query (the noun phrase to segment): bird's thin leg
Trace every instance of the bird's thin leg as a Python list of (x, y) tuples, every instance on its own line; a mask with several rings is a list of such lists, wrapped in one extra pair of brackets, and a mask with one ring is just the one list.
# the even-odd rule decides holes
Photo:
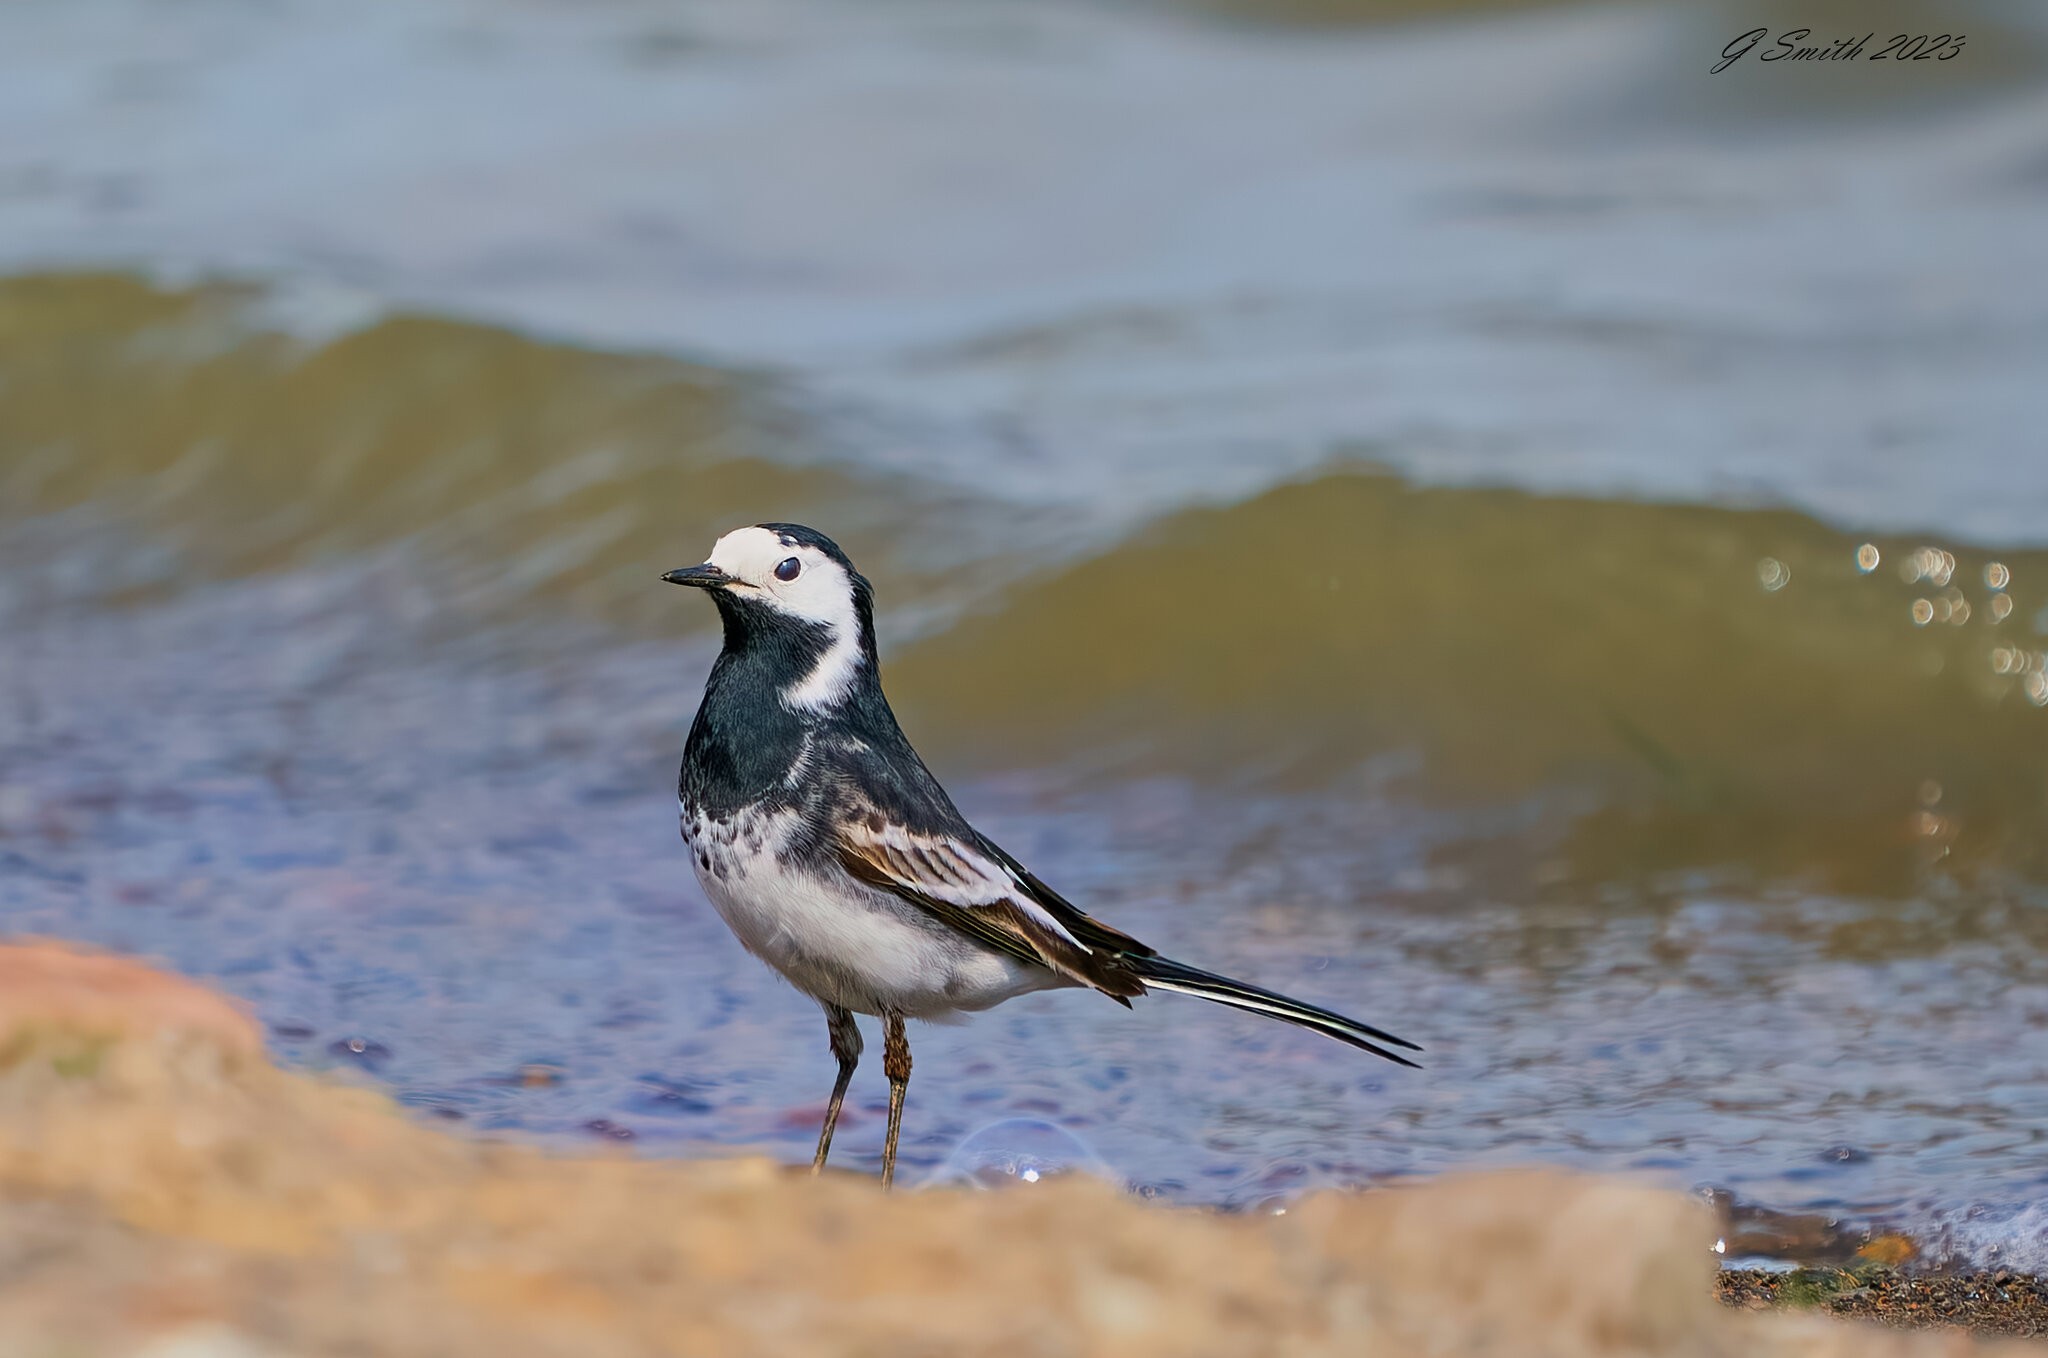
[(890, 1084), (890, 1097), (881, 1182), (886, 1190), (893, 1182), (903, 1104), (911, 1067), (911, 1056), (904, 1020), (899, 1014), (884, 1015), (884, 1070)]
[(825, 1165), (843, 1100), (863, 1049), (863, 1041), (851, 1010), (827, 1003), (824, 1007), (827, 1017), (831, 1049), (838, 1063), (838, 1072), (822, 1126), (812, 1166), (812, 1175), (819, 1174)]

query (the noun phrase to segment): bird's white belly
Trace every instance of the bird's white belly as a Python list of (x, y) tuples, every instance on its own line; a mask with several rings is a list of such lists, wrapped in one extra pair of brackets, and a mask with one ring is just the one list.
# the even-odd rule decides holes
[(704, 893), (746, 949), (813, 998), (863, 1013), (941, 1019), (960, 1011), (982, 1010), (1013, 996), (1063, 984), (1057, 974), (987, 948), (921, 914), (917, 907), (879, 892), (841, 873), (821, 874), (788, 865), (777, 856), (796, 820), (795, 813), (741, 814), (720, 824), (685, 815), (682, 831)]

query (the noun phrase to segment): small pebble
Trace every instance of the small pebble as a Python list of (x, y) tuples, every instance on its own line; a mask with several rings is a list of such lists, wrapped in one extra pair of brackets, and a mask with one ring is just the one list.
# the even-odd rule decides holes
[[(1897, 1328), (1957, 1327), (1984, 1336), (2048, 1337), (2048, 1282), (2006, 1269), (1954, 1276), (1904, 1274), (1892, 1269), (1860, 1267), (1853, 1271), (1814, 1269), (1791, 1275), (1748, 1270), (1723, 1270), (1717, 1278), (1722, 1301), (1744, 1309), (1805, 1304), (1835, 1315), (1874, 1321)], [(1807, 1281), (1789, 1289), (1784, 1284), (1789, 1275)]]

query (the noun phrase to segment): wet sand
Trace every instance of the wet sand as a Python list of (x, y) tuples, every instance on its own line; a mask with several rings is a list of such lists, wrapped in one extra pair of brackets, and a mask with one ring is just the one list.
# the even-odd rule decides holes
[(265, 1058), (256, 1026), (231, 1002), (185, 979), (122, 960), (46, 944), (0, 947), (0, 1352), (31, 1358), (142, 1354), (621, 1355), (676, 1353), (1116, 1353), (1120, 1355), (1375, 1352), (1899, 1355), (1977, 1352), (1965, 1337), (1892, 1334), (1812, 1315), (1724, 1308), (1715, 1302), (1712, 1216), (1695, 1199), (1622, 1181), (1544, 1171), (1458, 1176), (1371, 1194), (1313, 1194), (1274, 1216), (1161, 1208), (1078, 1178), (1002, 1192), (929, 1191), (888, 1196), (851, 1174), (814, 1182), (760, 1159), (684, 1162), (564, 1155), (455, 1137), (406, 1118), (381, 1094), (279, 1070)]

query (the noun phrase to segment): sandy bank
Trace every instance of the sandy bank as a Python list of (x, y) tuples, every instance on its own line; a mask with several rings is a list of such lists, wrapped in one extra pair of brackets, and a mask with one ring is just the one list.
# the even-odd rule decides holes
[(887, 1197), (852, 1177), (813, 1182), (754, 1159), (699, 1164), (562, 1156), (453, 1138), (405, 1119), (384, 1097), (277, 1070), (246, 1017), (204, 988), (138, 965), (48, 945), (0, 946), (0, 1353), (28, 1358), (100, 1355), (413, 1355), (904, 1354), (1615, 1353), (1706, 1355), (1976, 1353), (1967, 1339), (1883, 1333), (1814, 1317), (1729, 1311), (1715, 1302), (1709, 1216), (1688, 1198), (1618, 1182), (1539, 1172), (1457, 1178), (1369, 1196), (1315, 1196), (1281, 1217), (1229, 1217), (1149, 1206), (1080, 1180), (991, 1195), (936, 1191)]

